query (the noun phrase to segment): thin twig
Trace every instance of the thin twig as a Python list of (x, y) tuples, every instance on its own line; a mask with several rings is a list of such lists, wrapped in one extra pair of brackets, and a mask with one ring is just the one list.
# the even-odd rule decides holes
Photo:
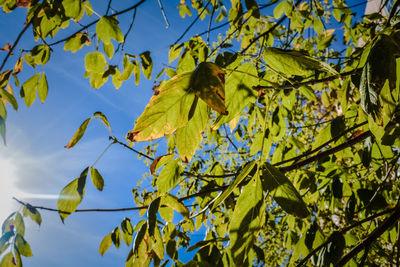
[[(98, 19), (84, 26), (72, 34), (62, 39), (57, 41), (50, 44), (49, 45), (49, 46), (53, 46), (61, 43), (68, 40), (72, 37), (86, 29), (97, 23), (100, 19)], [(125, 13), (137, 8), (138, 7), (142, 4), (148, 0), (140, 0), (139, 2), (132, 6), (120, 11), (110, 15), (111, 16), (117, 16)]]
[(361, 71), (361, 69), (353, 69), (353, 70), (326, 77), (319, 79), (315, 79), (309, 80), (304, 82), (294, 83), (290, 85), (285, 85), (276, 87), (270, 86), (263, 86), (259, 85), (252, 88), (255, 90), (266, 89), (283, 90), (287, 89), (298, 88), (305, 85), (313, 85), (325, 82), (332, 81), (339, 78), (349, 76)]
[(297, 161), (302, 158), (306, 157), (320, 150), (329, 144), (336, 141), (348, 133), (358, 128), (367, 124), (368, 122), (369, 121), (365, 121), (352, 127), (346, 130), (335, 136), (326, 142), (314, 149), (306, 152), (298, 156), (282, 161), (278, 163), (273, 164), (274, 166), (278, 166), (292, 161)]
[(13, 44), (9, 50), (0, 67), (0, 72), (2, 71), (8, 59), (13, 52), (15, 48), (19, 42), (21, 38), (25, 32), (30, 26), (32, 24), (32, 20), (30, 20), (21, 31), (17, 37)]
[(318, 160), (328, 156), (360, 142), (373, 134), (369, 130), (365, 132), (354, 138), (347, 141), (347, 142), (320, 153), (316, 155), (304, 160), (288, 166), (285, 166), (278, 169), (282, 172), (285, 172), (293, 170), (298, 169), (310, 163)]
[(400, 219), (400, 205), (398, 205), (395, 209), (393, 214), (392, 214), (380, 225), (369, 235), (349, 252), (341, 258), (337, 264), (334, 266), (343, 266), (354, 257), (361, 251), (372, 244), (377, 239)]
[(107, 16), (109, 12), (111, 7), (112, 0), (109, 0), (107, 7), (106, 14)]
[(207, 36), (207, 45), (209, 46), (210, 35), (210, 31), (212, 23), (213, 16), (215, 12), (215, 6), (213, 5), (212, 13), (211, 13), (208, 27)]
[[(242, 55), (256, 42), (261, 38), (268, 35), (269, 34), (275, 30), (287, 17), (285, 14), (281, 19), (280, 19), (271, 27), (265, 32), (259, 35), (250, 41), (250, 42), (245, 48), (241, 50), (240, 54), (242, 54)], [(296, 7), (300, 4), (301, 0), (297, 0), (295, 4), (295, 8)]]
[[(365, 223), (381, 216), (392, 212), (396, 209), (392, 208), (391, 208), (376, 214), (369, 216), (371, 217), (366, 218), (340, 230), (339, 233), (343, 234), (351, 230), (352, 229), (357, 227)], [(297, 264), (297, 267), (303, 266), (307, 261), (321, 249), (329, 243), (332, 241), (328, 239), (320, 245), (314, 249), (305, 257)]]
[(393, 5), (387, 21), (385, 26), (388, 27), (390, 26), (390, 22), (393, 17), (395, 14), (400, 3), (400, 1), (396, 1)]
[(207, 7), (210, 3), (211, 2), (207, 2), (207, 3), (203, 8), (196, 18), (195, 19), (186, 29), (181, 35), (174, 43), (173, 45), (176, 45), (185, 35), (197, 21), (201, 16), (206, 9)]
[(166, 28), (168, 29), (170, 25), (167, 18), (165, 11), (162, 4), (161, 0), (158, 0), (159, 8), (160, 6), (161, 12), (162, 14), (166, 24)]
[(114, 142), (119, 144), (125, 147), (139, 155), (140, 155), (150, 160), (154, 161), (154, 158), (139, 151), (120, 141), (115, 137), (113, 136), (109, 136), (109, 139), (114, 141)]
[(133, 26), (135, 20), (136, 14), (137, 9), (134, 9), (134, 10), (131, 22), (127, 31), (124, 36), (124, 41), (123, 43), (119, 43), (115, 52), (116, 54), (119, 50), (121, 46), (121, 51), (125, 50), (124, 49), (124, 45), (125, 47), (126, 40)]

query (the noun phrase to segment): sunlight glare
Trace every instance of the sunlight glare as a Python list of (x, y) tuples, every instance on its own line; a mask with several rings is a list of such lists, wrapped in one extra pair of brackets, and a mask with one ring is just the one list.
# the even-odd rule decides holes
[(17, 178), (17, 169), (15, 165), (11, 160), (1, 157), (0, 158), (0, 168), (1, 172), (0, 185), (0, 221), (2, 221), (9, 216), (11, 212), (15, 211), (16, 207), (18, 207), (17, 203), (12, 199), (13, 197), (21, 194), (21, 192), (15, 185)]

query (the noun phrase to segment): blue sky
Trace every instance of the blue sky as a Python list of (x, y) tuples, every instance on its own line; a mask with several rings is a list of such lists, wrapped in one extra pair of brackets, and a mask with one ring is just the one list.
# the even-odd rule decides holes
[[(172, 45), (196, 16), (181, 20), (176, 7), (180, 1), (163, 0), (163, 4), (171, 27), (167, 28), (156, 0), (149, 0), (139, 7), (133, 29), (126, 41), (125, 52), (135, 55), (150, 49), (155, 64), (151, 82), (142, 77), (139, 86), (135, 86), (133, 79), (125, 82), (119, 90), (115, 89), (110, 81), (98, 90), (91, 88), (88, 80), (83, 79), (84, 69), (84, 55), (95, 50), (95, 42), (74, 54), (63, 51), (63, 44), (55, 47), (48, 64), (44, 66), (49, 82), (49, 95), (44, 105), (37, 101), (28, 109), (20, 98), (17, 113), (8, 107), (7, 132), (7, 146), (0, 149), (0, 166), (2, 170), (0, 189), (1, 199), (0, 218), (1, 222), (12, 211), (9, 207), (11, 202), (17, 210), (18, 205), (11, 200), (11, 195), (22, 196), (29, 194), (44, 194), (50, 197), (58, 195), (62, 188), (79, 175), (82, 170), (93, 163), (109, 143), (107, 130), (98, 121), (93, 121), (89, 126), (84, 137), (78, 145), (69, 150), (64, 148), (70, 138), (83, 121), (97, 111), (101, 111), (107, 116), (115, 135), (122, 140), (129, 131), (151, 97), (154, 79), (164, 64), (168, 63), (168, 46)], [(41, 211), (43, 222), (41, 228), (27, 219), (26, 239), (31, 244), (34, 256), (30, 258), (24, 258), (24, 266), (123, 266), (129, 248), (122, 244), (118, 250), (111, 248), (102, 258), (98, 252), (98, 246), (103, 237), (114, 229), (126, 217), (130, 217), (133, 223), (139, 220), (138, 212), (100, 213), (72, 214), (63, 225), (57, 213)], [(134, 206), (131, 190), (148, 168), (143, 162), (136, 159), (136, 154), (115, 144), (96, 165), (106, 181), (103, 192), (98, 192), (88, 179), (85, 198), (78, 208), (114, 208)], [(26, 9), (21, 8), (9, 14), (0, 13), (0, 47), (9, 42), (13, 42), (21, 29), (25, 20)], [(32, 32), (27, 32), (10, 61), (9, 68), (14, 63), (21, 48), (30, 49), (34, 46), (32, 42)], [(56, 199), (25, 199), (34, 205), (56, 207)], [(207, 29), (208, 20), (198, 23), (187, 35), (184, 40)], [(30, 75), (43, 71), (41, 66), (34, 70), (26, 65), (19, 81), (24, 82)], [(98, 14), (104, 14), (107, 1), (92, 1), (94, 9)], [(130, 22), (131, 14), (118, 16), (123, 34)], [(114, 1), (112, 6), (118, 10), (125, 6), (127, 1)], [(112, 65), (122, 62), (122, 53), (113, 56)], [(4, 58), (6, 52), (1, 52), (0, 61)], [(95, 33), (95, 28), (91, 27), (88, 32)], [(19, 89), (13, 88), (18, 95)], [(74, 25), (73, 30), (80, 28)]]

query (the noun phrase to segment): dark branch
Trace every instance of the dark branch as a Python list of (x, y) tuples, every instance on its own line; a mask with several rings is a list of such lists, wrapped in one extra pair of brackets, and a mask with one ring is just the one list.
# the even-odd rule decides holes
[(30, 21), (29, 21), (21, 31), (14, 42), (7, 54), (2, 63), (0, 67), (0, 72), (2, 71), (8, 59), (12, 54), (15, 48), (19, 42), (21, 38), (25, 32), (30, 26), (32, 24), (32, 20)]
[[(77, 34), (88, 28), (97, 23), (100, 19), (98, 19), (84, 26), (72, 34), (67, 37), (50, 44), (49, 45), (49, 46), (53, 46), (68, 40)], [(148, 0), (140, 0), (139, 2), (132, 6), (120, 11), (115, 13), (109, 16), (117, 16), (128, 12), (134, 9), (135, 9)]]
[(367, 131), (355, 137), (342, 144), (325, 151), (321, 152), (316, 155), (302, 161), (295, 163), (291, 165), (279, 168), (280, 172), (285, 172), (293, 170), (298, 169), (308, 164), (328, 156), (342, 150), (347, 148), (362, 141), (368, 137), (372, 135), (371, 131)]
[(122, 142), (117, 139), (117, 138), (113, 136), (109, 136), (109, 139), (114, 141), (116, 143), (121, 145), (138, 154), (139, 155), (140, 155), (150, 160), (154, 161), (154, 157), (153, 159), (152, 157), (145, 154), (137, 150)]
[(297, 161), (302, 158), (306, 157), (320, 150), (332, 142), (334, 142), (341, 138), (341, 137), (354, 130), (368, 123), (368, 121), (365, 121), (352, 127), (346, 130), (332, 138), (318, 147), (312, 150), (305, 152), (304, 153), (300, 155), (274, 164), (274, 166), (279, 166), (285, 163), (293, 161)]
[(203, 8), (196, 18), (195, 19), (186, 29), (179, 38), (175, 41), (173, 45), (176, 45), (185, 35), (197, 21), (201, 16), (206, 9), (207, 7), (210, 3), (211, 2), (207, 2), (207, 3)]

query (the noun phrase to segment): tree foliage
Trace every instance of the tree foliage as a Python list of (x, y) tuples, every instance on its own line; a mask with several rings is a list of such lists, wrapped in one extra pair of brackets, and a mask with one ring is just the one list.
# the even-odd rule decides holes
[[(151, 179), (152, 191), (139, 186), (132, 190), (136, 210), (143, 218), (135, 224), (128, 218), (121, 218), (121, 223), (98, 244), (101, 256), (113, 245), (117, 248), (124, 243), (131, 248), (126, 260), (126, 266), (166, 265), (185, 266), (309, 265), (328, 266), (399, 265), (399, 182), (398, 178), (400, 142), (399, 84), (400, 28), (397, 14), (398, 0), (387, 17), (378, 12), (360, 18), (344, 0), (314, 1), (197, 0), (183, 1), (176, 2), (180, 16), (211, 21), (205, 33), (181, 42), (184, 34), (170, 48), (168, 66), (161, 70), (165, 78), (155, 90), (144, 111), (136, 121), (123, 142), (112, 134), (111, 125), (103, 113), (97, 112), (83, 122), (66, 146), (68, 150), (77, 145), (93, 118), (99, 121), (110, 131), (110, 145), (122, 145), (138, 154), (139, 159), (152, 164), (144, 179)], [(44, 103), (49, 89), (45, 68), (21, 84), (18, 79), (23, 67), (45, 65), (52, 57), (53, 50), (64, 44), (65, 53), (73, 53), (96, 41), (98, 50), (85, 54), (85, 76), (94, 89), (100, 88), (110, 79), (115, 88), (131, 78), (138, 86), (141, 76), (153, 80), (153, 59), (150, 50), (134, 55), (120, 51), (130, 29), (123, 35), (117, 17), (126, 12), (140, 12), (142, 0), (122, 10), (95, 16), (88, 0), (42, 1), (2, 0), (0, 4), (4, 12), (12, 12), (17, 8), (28, 7), (25, 26), (14, 43), (3, 48), (8, 53), (0, 68), (0, 131), (5, 141), (6, 108), (17, 108), (21, 97), (28, 107), (38, 98)], [(40, 225), (41, 217), (37, 207), (21, 201), (24, 211), (11, 214), (3, 224), (0, 242), (1, 266), (22, 266), (21, 256), (32, 257), (31, 249), (24, 237), (24, 217), (29, 217)], [(84, 199), (87, 176), (91, 176), (94, 186), (101, 191), (105, 183), (100, 170), (88, 165), (81, 174), (62, 189), (56, 206), (63, 221), (75, 212)], [(10, 57), (25, 31), (31, 31), (37, 44), (25, 50), (20, 58)], [(157, 147), (150, 142), (148, 148), (140, 152), (133, 147), (136, 142), (146, 142), (161, 138), (164, 145)], [(71, 27), (83, 19), (90, 22), (68, 36), (58, 30)], [(221, 35), (211, 43), (201, 37), (219, 28)], [(185, 264), (182, 260), (185, 251), (196, 251), (195, 257)], [(205, 239), (194, 244), (190, 235), (196, 232), (203, 234)], [(111, 65), (109, 60), (118, 52), (123, 60), (117, 65)], [(96, 36), (89, 36), (86, 29), (95, 28)], [(20, 88), (20, 97), (16, 95), (12, 87)], [(10, 61), (16, 62), (14, 67), (6, 69)]]

